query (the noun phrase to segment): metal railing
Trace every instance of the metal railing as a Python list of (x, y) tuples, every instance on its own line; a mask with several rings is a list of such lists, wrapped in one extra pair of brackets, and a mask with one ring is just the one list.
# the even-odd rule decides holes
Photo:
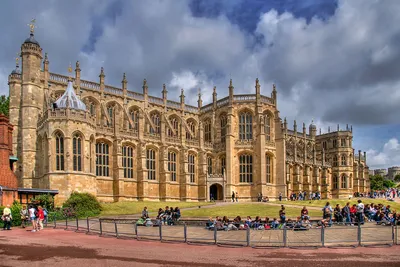
[(150, 240), (165, 242), (180, 242), (189, 244), (208, 245), (213, 245), (233, 247), (272, 248), (278, 248), (282, 247), (293, 248), (319, 248), (323, 247), (330, 248), (340, 248), (342, 247), (353, 248), (360, 246), (365, 247), (377, 247), (399, 245), (399, 233), (397, 225), (389, 226), (374, 225), (370, 224), (354, 226), (339, 224), (328, 227), (304, 229), (298, 228), (266, 229), (259, 230), (247, 228), (246, 230), (232, 230), (228, 231), (215, 229), (208, 230), (203, 227), (188, 225), (186, 223), (168, 226), (160, 224), (149, 227), (136, 224), (135, 220), (124, 219), (92, 218), (85, 219), (71, 218), (60, 220), (54, 219), (48, 222), (47, 227), (69, 230), (102, 236), (108, 236), (125, 239)]

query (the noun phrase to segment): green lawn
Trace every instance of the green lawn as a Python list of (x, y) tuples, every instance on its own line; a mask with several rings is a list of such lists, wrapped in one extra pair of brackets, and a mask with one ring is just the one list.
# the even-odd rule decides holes
[[(181, 211), (183, 218), (188, 217), (206, 217), (204, 218), (219, 216), (227, 216), (230, 220), (239, 215), (243, 218), (250, 216), (254, 219), (256, 216), (260, 216), (263, 218), (268, 217), (272, 219), (276, 217), (279, 218), (280, 205), (270, 205), (267, 203), (259, 204), (261, 203), (238, 203), (240, 204), (235, 204), (223, 206), (218, 206), (210, 208), (202, 208), (193, 210)], [(300, 216), (300, 212), (302, 207), (286, 207), (286, 216), (289, 218), (295, 218)], [(309, 215), (313, 217), (320, 217), (322, 214), (322, 207), (321, 210), (317, 209), (309, 209)]]
[[(350, 205), (355, 204), (357, 204), (357, 198), (354, 198), (350, 200), (343, 199), (343, 200), (336, 199), (324, 200), (314, 200), (310, 202), (311, 201), (282, 201), (282, 204), (287, 205), (295, 205), (301, 207), (305, 206), (310, 207), (321, 207), (321, 209), (327, 203), (325, 202), (330, 202), (330, 204), (333, 208), (338, 204), (339, 204), (341, 208), (345, 206), (347, 202), (350, 202)], [(364, 204), (364, 205), (373, 203), (375, 204), (379, 204), (390, 205), (392, 210), (395, 209), (400, 212), (400, 203), (396, 202), (389, 201), (382, 199), (367, 199), (363, 198), (361, 199)], [(275, 203), (279, 203), (281, 202), (277, 202)]]
[(174, 207), (179, 207), (180, 209), (184, 208), (200, 206), (211, 205), (214, 203), (196, 202), (151, 202), (145, 201), (147, 202), (125, 202), (105, 203), (101, 205), (102, 209), (101, 216), (118, 215), (127, 215), (140, 214), (145, 206), (147, 207), (149, 212), (157, 212), (159, 208), (165, 208), (165, 206)]

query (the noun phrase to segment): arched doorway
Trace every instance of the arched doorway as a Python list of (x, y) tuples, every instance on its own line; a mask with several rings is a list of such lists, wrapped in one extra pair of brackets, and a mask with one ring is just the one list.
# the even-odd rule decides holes
[(213, 199), (214, 201), (219, 200), (223, 200), (223, 187), (219, 184), (212, 184), (210, 187), (210, 198), (211, 202)]

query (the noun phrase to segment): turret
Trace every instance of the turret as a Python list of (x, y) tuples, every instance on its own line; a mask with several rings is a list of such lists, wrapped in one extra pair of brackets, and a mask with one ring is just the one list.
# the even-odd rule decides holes
[(121, 82), (122, 87), (123, 91), (123, 94), (126, 98), (127, 90), (127, 86), (128, 82), (126, 78), (126, 73), (123, 73), (123, 78)]
[(81, 73), (80, 65), (79, 61), (76, 61), (75, 72), (75, 84), (77, 88), (76, 87), (76, 92), (79, 96), (81, 93), (80, 87)]
[(35, 24), (35, 20), (32, 20), (30, 24), (30, 35), (24, 42), (21, 47), (22, 65), (22, 78), (21, 101), (21, 109), (20, 114), (23, 114), (23, 120), (21, 117), (20, 120), (21, 130), (17, 133), (21, 137), (21, 141), (17, 150), (17, 156), (19, 160), (17, 175), (20, 182), (20, 186), (29, 188), (32, 187), (33, 178), (35, 178), (36, 153), (37, 135), (37, 125), (39, 114), (42, 110), (43, 106), (44, 94), (43, 84), (41, 84), (42, 74), (41, 68), (42, 56), (42, 49), (36, 40), (34, 34)]
[(313, 121), (313, 119), (311, 123), (309, 126), (309, 135), (314, 138), (316, 136), (317, 130), (316, 126)]
[(260, 99), (260, 87), (259, 80), (257, 77), (255, 83), (256, 100), (257, 105), (261, 104)]
[(213, 89), (213, 106), (215, 110), (217, 106), (217, 97), (216, 86), (214, 86)]
[(181, 109), (184, 110), (185, 102), (185, 100), (184, 89), (181, 89), (180, 101), (181, 105)]
[(12, 145), (13, 155), (17, 155), (18, 134), (20, 130), (19, 123), (20, 112), (21, 98), (21, 71), (19, 65), (19, 61), (20, 59), (19, 54), (16, 58), (16, 66), (15, 68), (8, 77), (9, 93), (10, 100), (9, 105), (9, 116), (10, 124), (13, 125)]
[(230, 83), (228, 88), (229, 90), (229, 105), (232, 105), (233, 103), (234, 87), (232, 81), (232, 79), (230, 79)]
[(277, 85), (273, 84), (273, 88), (271, 96), (274, 101), (275, 106), (277, 107), (277, 93), (276, 86)]

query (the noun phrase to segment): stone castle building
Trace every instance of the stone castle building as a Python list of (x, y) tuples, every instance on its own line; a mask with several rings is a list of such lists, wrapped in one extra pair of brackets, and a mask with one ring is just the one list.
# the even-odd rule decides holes
[(365, 192), (369, 190), (368, 170), (365, 154), (354, 154), (352, 129), (338, 130), (319, 135), (314, 124), (300, 128), (294, 123), (293, 129), (289, 129), (285, 118), (283, 122), (279, 114), (275, 85), (269, 97), (261, 94), (261, 86), (256, 78), (254, 94), (236, 95), (232, 80), (228, 85), (229, 95), (219, 100), (214, 86), (212, 103), (203, 106), (200, 94), (197, 107), (186, 104), (183, 89), (180, 96), (180, 102), (169, 100), (167, 88), (163, 85), (161, 98), (148, 95), (148, 82), (143, 80), (142, 93), (129, 90), (127, 78), (124, 73), (120, 88), (106, 85), (105, 72), (101, 67), (98, 83), (81, 79), (81, 68), (77, 61), (74, 76), (65, 76), (50, 72), (50, 63), (36, 39), (31, 24), (31, 35), (21, 46), (22, 71), (18, 64), (9, 77), (10, 103), (10, 119), (14, 126), (13, 149), (19, 160), (15, 169), (20, 186), (59, 190), (58, 203), (66, 199), (73, 190), (95, 194), (102, 201), (139, 200), (200, 201), (209, 200), (211, 193), (214, 199), (229, 200), (233, 191), (237, 192), (241, 201), (255, 201), (259, 192), (273, 200), (282, 192), (284, 199), (289, 193), (303, 191), (311, 192), (320, 191), (323, 197), (343, 198), (354, 192)]

